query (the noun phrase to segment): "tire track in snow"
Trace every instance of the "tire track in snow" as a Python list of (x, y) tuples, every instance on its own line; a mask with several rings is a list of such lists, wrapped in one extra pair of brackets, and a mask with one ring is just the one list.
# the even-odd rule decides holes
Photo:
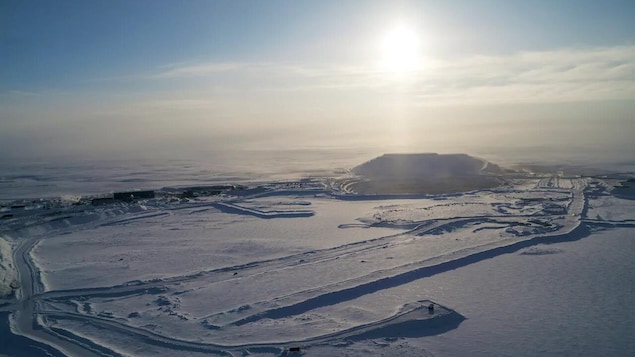
[(18, 296), (19, 304), (19, 309), (12, 314), (12, 330), (17, 334), (39, 342), (63, 353), (68, 355), (94, 357), (105, 355), (96, 351), (93, 349), (75, 341), (70, 341), (51, 333), (40, 325), (37, 316), (37, 300), (34, 295), (39, 291), (41, 291), (42, 287), (37, 276), (38, 272), (30, 255), (31, 250), (40, 240), (36, 238), (21, 241), (14, 253), (14, 259), (21, 283), (20, 291)]
[[(316, 345), (338, 340), (361, 338), (368, 338), (372, 332), (387, 328), (393, 331), (394, 336), (402, 333), (406, 324), (414, 322), (417, 326), (418, 333), (424, 336), (426, 332), (439, 333), (438, 329), (426, 330), (425, 321), (434, 322), (441, 319), (445, 320), (443, 330), (451, 330), (460, 324), (465, 318), (453, 310), (428, 300), (423, 300), (404, 305), (399, 311), (392, 315), (377, 321), (352, 327), (347, 329), (303, 339), (237, 344), (204, 343), (173, 338), (140, 328), (130, 326), (115, 320), (101, 318), (74, 313), (54, 311), (41, 313), (52, 320), (73, 320), (91, 324), (100, 328), (111, 330), (134, 336), (146, 343), (173, 350), (199, 352), (214, 354), (222, 356), (233, 356), (233, 351), (244, 355), (251, 352), (258, 353), (274, 353), (279, 355), (283, 353), (288, 345)], [(61, 333), (80, 339), (86, 339), (75, 335), (69, 330), (62, 327), (53, 327)], [(429, 314), (427, 307), (430, 303), (435, 305), (435, 314)]]

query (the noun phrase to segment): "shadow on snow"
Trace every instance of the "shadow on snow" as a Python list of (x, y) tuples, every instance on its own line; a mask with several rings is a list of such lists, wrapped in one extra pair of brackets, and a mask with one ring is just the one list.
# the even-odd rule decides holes
[(525, 248), (540, 244), (552, 244), (579, 240), (590, 235), (591, 231), (586, 224), (583, 223), (568, 233), (557, 236), (541, 236), (500, 247), (494, 248), (431, 266), (423, 267), (392, 276), (386, 277), (356, 286), (323, 294), (292, 305), (281, 307), (243, 318), (233, 323), (238, 326), (257, 321), (264, 318), (278, 319), (289, 316), (298, 315), (321, 307), (333, 305), (361, 297), (382, 290), (397, 287), (424, 278), (456, 269), (504, 254), (513, 253)]

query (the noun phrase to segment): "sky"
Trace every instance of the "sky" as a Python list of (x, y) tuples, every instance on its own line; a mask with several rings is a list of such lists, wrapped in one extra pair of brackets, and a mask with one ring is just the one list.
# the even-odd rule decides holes
[(546, 0), (339, 1), (19, 1), (0, 1), (0, 149), (7, 157), (28, 158), (53, 156), (159, 154), (194, 151), (203, 152), (224, 149), (258, 149), (374, 147), (391, 151), (461, 151), (489, 147), (493, 149), (555, 147), (604, 149), (635, 152), (631, 139), (635, 134), (635, 1)]

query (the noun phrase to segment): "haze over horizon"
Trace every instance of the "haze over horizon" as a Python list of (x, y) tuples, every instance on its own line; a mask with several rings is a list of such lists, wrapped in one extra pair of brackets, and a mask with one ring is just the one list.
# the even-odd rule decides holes
[(534, 150), (535, 157), (554, 150), (612, 157), (634, 153), (635, 119), (635, 3), (628, 1), (454, 1), (292, 1), (190, 1), (178, 4), (168, 1), (51, 2), (35, 1), (6, 1), (0, 4), (0, 128), (0, 148), (8, 159), (100, 157), (162, 157), (222, 150), (236, 150), (337, 148), (408, 152), (503, 152), (511, 150)]

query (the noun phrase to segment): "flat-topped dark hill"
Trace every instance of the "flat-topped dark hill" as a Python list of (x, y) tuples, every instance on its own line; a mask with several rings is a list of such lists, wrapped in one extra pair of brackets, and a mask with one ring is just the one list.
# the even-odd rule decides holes
[(499, 166), (465, 154), (447, 154), (426, 153), (422, 154), (385, 154), (353, 168), (352, 172), (360, 177), (360, 180), (349, 187), (355, 192), (367, 194), (371, 193), (382, 194), (417, 193), (427, 193), (432, 194), (462, 192), (499, 186), (502, 182), (500, 176), (505, 172)]
[(485, 174), (501, 174), (502, 170), (498, 166), (481, 159), (475, 158), (465, 154), (446, 154), (424, 153), (422, 154), (385, 154), (356, 167), (353, 170), (354, 173), (371, 178), (381, 178), (407, 177), (428, 178), (435, 177), (440, 178), (462, 176), (471, 176)]

